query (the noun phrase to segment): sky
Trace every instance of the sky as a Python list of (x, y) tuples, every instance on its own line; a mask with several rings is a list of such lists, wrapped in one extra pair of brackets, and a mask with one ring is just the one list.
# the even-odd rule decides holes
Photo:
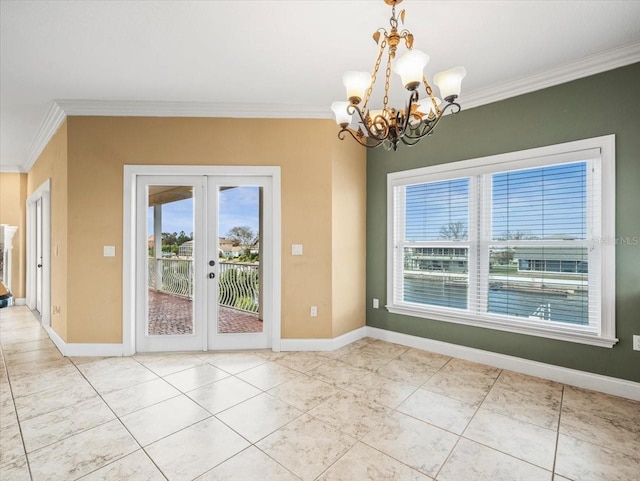
[[(219, 196), (219, 214), (217, 218), (220, 236), (224, 237), (231, 228), (238, 226), (249, 226), (257, 236), (259, 225), (259, 187), (249, 186), (242, 186), (220, 191)], [(162, 207), (162, 232), (177, 233), (183, 231), (188, 235), (194, 231), (193, 225), (193, 198), (165, 204)], [(149, 235), (153, 234), (153, 211), (150, 207), (148, 218), (148, 231)]]
[[(587, 161), (567, 164), (492, 174), (491, 218), (493, 239), (504, 239), (506, 235), (520, 233), (530, 238), (552, 238), (556, 236), (565, 236), (584, 240), (586, 236), (587, 192)], [(469, 207), (469, 177), (408, 186), (406, 187), (406, 240), (429, 241), (443, 239), (441, 229), (452, 224), (461, 224), (463, 232), (468, 229)]]

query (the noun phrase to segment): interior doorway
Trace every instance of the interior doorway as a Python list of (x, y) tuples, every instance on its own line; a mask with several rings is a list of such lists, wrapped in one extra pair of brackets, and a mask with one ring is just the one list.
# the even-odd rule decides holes
[(27, 198), (27, 219), (26, 228), (27, 244), (26, 285), (27, 289), (26, 296), (27, 305), (47, 328), (51, 325), (51, 308), (50, 304), (51, 288), (51, 203), (50, 180), (47, 180)]

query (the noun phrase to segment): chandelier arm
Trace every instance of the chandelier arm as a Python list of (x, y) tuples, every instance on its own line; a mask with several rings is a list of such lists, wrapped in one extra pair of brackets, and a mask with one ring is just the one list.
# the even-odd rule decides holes
[(399, 120), (402, 120), (402, 125), (398, 136), (402, 137), (406, 132), (411, 130), (409, 127), (409, 122), (412, 115), (412, 108), (414, 104), (418, 102), (419, 96), (417, 89), (411, 92), (408, 105), (406, 108), (404, 119), (398, 112), (397, 124), (400, 124)]
[[(447, 110), (451, 110), (452, 115), (460, 112), (461, 108), (459, 104), (452, 102), (446, 105), (442, 110), (442, 113), (432, 120), (428, 122), (422, 122), (417, 129), (411, 130), (402, 137), (402, 141), (407, 145), (413, 145), (422, 138), (430, 134), (435, 128)], [(416, 140), (416, 142), (411, 143), (406, 141), (405, 139), (412, 140)], [(416, 133), (415, 136), (411, 134)]]
[(372, 93), (373, 87), (376, 81), (379, 68), (384, 50), (387, 44), (387, 33), (385, 29), (381, 28), (376, 31), (377, 32), (383, 31), (384, 35), (384, 39), (380, 43), (379, 48), (378, 55), (375, 62), (370, 84), (365, 94), (365, 97), (363, 103), (363, 111), (366, 111), (367, 109), (368, 102)]
[(367, 142), (370, 137), (366, 137), (364, 141), (355, 134), (352, 130), (348, 128), (344, 128), (338, 132), (338, 138), (343, 141), (345, 136), (344, 133), (347, 132), (361, 145), (368, 148), (373, 148), (377, 147), (382, 144), (383, 140), (376, 140), (372, 143)]
[(374, 119), (371, 119), (373, 124), (380, 122), (384, 123), (384, 129), (383, 131), (384, 135), (377, 135), (370, 129), (369, 125), (364, 116), (361, 109), (355, 104), (351, 104), (347, 106), (347, 112), (352, 115), (356, 112), (360, 118), (360, 122), (365, 128), (369, 137), (381, 142), (388, 136), (389, 129), (389, 125), (386, 119), (381, 116), (377, 116), (376, 119), (381, 119), (374, 122)]

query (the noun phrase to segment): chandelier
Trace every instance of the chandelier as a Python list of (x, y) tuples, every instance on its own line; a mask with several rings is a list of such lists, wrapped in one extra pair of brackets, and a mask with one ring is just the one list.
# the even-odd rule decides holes
[[(372, 148), (383, 145), (389, 150), (396, 150), (400, 141), (407, 145), (414, 145), (431, 133), (445, 112), (458, 113), (462, 107), (455, 102), (460, 93), (461, 82), (466, 74), (464, 67), (457, 67), (434, 75), (434, 83), (438, 86), (444, 102), (434, 96), (432, 89), (423, 72), (429, 61), (429, 56), (423, 52), (413, 48), (414, 36), (407, 30), (398, 31), (398, 17), (396, 17), (396, 6), (403, 0), (383, 0), (392, 7), (392, 15), (390, 19), (390, 32), (380, 27), (372, 36), (378, 47), (378, 53), (372, 73), (351, 71), (344, 73), (343, 82), (346, 88), (348, 101), (335, 101), (331, 106), (340, 129), (338, 136), (343, 141), (347, 132), (363, 146)], [(399, 75), (404, 86), (410, 93), (408, 104), (402, 109), (396, 109), (389, 106), (389, 90), (392, 70)], [(368, 106), (385, 50), (388, 50), (386, 64), (383, 105), (381, 110), (369, 110)], [(407, 51), (395, 61), (397, 48), (404, 41)], [(418, 90), (422, 83), (427, 95), (424, 100), (420, 101)], [(404, 25), (405, 12), (403, 9), (398, 16)], [(357, 131), (352, 126), (354, 114), (358, 114), (355, 123)]]

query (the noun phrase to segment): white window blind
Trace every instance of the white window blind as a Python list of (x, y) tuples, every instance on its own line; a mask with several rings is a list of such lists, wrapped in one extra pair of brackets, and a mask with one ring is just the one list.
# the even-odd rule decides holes
[[(573, 142), (566, 150), (554, 145), (550, 156), (548, 148), (537, 149), (528, 156), (518, 152), (511, 161), (503, 156), (456, 163), (449, 165), (389, 175), (389, 272), (388, 309), (394, 312), (609, 346), (615, 342), (613, 300), (615, 281), (613, 274), (614, 250), (601, 240), (613, 236), (612, 232), (603, 229), (603, 194), (612, 198), (612, 169), (608, 165), (603, 175), (603, 148), (576, 149)], [(604, 156), (609, 160), (611, 146), (607, 143)], [(608, 198), (607, 204), (610, 210), (613, 202)]]

